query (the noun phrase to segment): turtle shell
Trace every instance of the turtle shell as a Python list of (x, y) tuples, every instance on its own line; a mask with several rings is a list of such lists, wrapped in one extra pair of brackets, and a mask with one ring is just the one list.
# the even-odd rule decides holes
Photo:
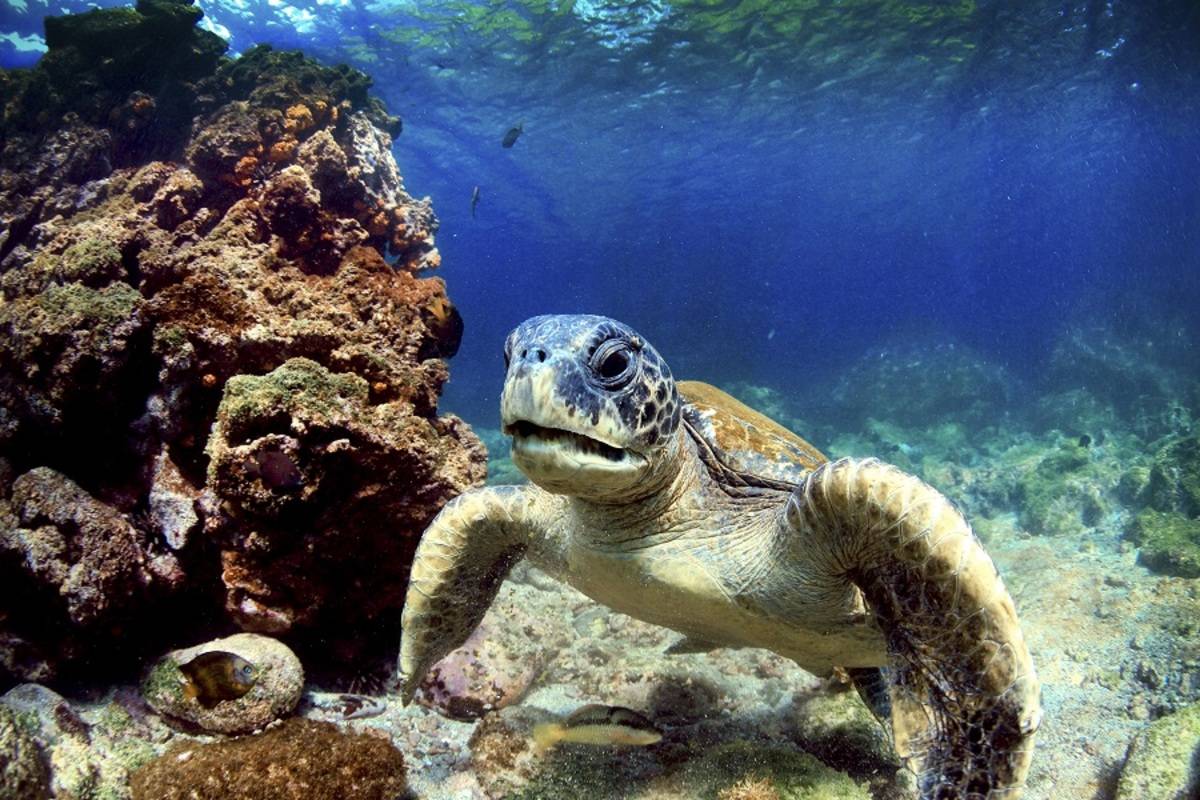
[(782, 425), (713, 386), (699, 381), (679, 381), (676, 388), (686, 403), (684, 411), (686, 421), (701, 444), (705, 444), (721, 467), (744, 478), (761, 478), (771, 482), (797, 483), (809, 472), (828, 460), (812, 445)]

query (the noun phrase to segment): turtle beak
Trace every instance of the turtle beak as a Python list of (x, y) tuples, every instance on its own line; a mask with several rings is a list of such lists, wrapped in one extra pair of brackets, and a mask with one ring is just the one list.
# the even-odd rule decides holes
[(548, 428), (524, 419), (504, 425), (504, 433), (512, 438), (515, 446), (530, 447), (535, 441), (544, 446), (553, 446), (572, 449), (582, 455), (589, 455), (601, 457), (613, 462), (619, 462), (626, 458), (629, 450), (612, 446), (587, 435), (559, 428)]

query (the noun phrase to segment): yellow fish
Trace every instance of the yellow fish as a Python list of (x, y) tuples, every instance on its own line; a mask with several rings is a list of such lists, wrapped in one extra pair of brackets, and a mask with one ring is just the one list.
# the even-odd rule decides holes
[(255, 666), (240, 656), (230, 652), (214, 650), (202, 653), (178, 667), (185, 677), (183, 689), (184, 697), (196, 699), (204, 708), (212, 708), (222, 701), (240, 698), (254, 686), (258, 678), (258, 672)]
[(662, 740), (662, 735), (647, 718), (635, 711), (624, 707), (589, 704), (578, 709), (559, 723), (546, 723), (535, 726), (532, 733), (536, 752), (543, 752), (563, 742), (605, 746), (618, 745), (647, 746)]

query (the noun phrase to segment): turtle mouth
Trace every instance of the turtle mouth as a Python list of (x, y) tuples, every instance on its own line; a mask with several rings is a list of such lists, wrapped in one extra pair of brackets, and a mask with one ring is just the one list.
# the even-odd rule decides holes
[(583, 434), (558, 428), (544, 427), (525, 420), (518, 420), (504, 426), (504, 433), (513, 439), (514, 447), (523, 450), (539, 450), (543, 449), (564, 450), (578, 456), (590, 456), (602, 458), (617, 465), (629, 460), (630, 451), (610, 445)]

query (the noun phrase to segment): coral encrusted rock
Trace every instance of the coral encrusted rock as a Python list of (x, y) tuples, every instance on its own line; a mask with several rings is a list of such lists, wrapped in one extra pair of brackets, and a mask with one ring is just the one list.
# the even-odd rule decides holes
[(46, 20), (49, 51), (35, 69), (0, 72), (0, 585), (0, 680), (47, 680), (117, 667), (232, 627), (284, 636), (305, 655), (337, 664), (372, 647), (382, 656), (394, 650), (402, 590), (417, 537), (445, 502), (486, 477), (486, 451), (466, 424), (436, 409), (463, 327), (442, 280), (425, 274), (439, 263), (431, 203), (408, 196), (390, 147), (401, 126), (369, 92), (370, 78), (347, 67), (327, 68), (297, 53), (258, 47), (231, 61), (222, 40), (195, 27), (203, 12), (189, 0), (140, 0), (136, 6)]
[(1139, 547), (1139, 562), (1159, 573), (1191, 578), (1200, 577), (1200, 436), (1173, 436), (1166, 438), (1146, 467), (1136, 467), (1128, 471), (1122, 480), (1122, 491), (1134, 505), (1143, 508), (1131, 521), (1126, 531), (1126, 537)]
[(0, 705), (0, 797), (28, 800), (39, 800), (50, 797), (48, 769), (43, 755), (34, 739), (23, 727), (18, 715), (5, 706)]
[[(280, 633), (326, 620), (330, 625), (357, 616), (371, 617), (401, 605), (414, 539), (392, 536), (394, 529), (419, 531), (427, 521), (429, 492), (445, 498), (459, 487), (427, 477), (470, 472), (469, 453), (447, 453), (443, 440), (460, 436), (460, 423), (415, 415), (409, 402), (372, 402), (372, 385), (358, 373), (333, 372), (313, 360), (294, 357), (266, 375), (237, 375), (227, 381), (208, 445), (208, 486), (220, 500), (206, 522), (210, 538), (219, 545), (228, 614), (246, 629)], [(335, 553), (337, 558), (313, 558), (313, 553)]]
[(1117, 788), (1116, 800), (1183, 800), (1196, 797), (1200, 790), (1200, 704), (1195, 704), (1154, 722), (1136, 737), (1130, 746)]
[(291, 719), (266, 732), (233, 740), (201, 744), (180, 744), (131, 775), (132, 800), (343, 800), (394, 800), (404, 795), (406, 784), (403, 756), (383, 735), (343, 733), (334, 724), (303, 719)]

